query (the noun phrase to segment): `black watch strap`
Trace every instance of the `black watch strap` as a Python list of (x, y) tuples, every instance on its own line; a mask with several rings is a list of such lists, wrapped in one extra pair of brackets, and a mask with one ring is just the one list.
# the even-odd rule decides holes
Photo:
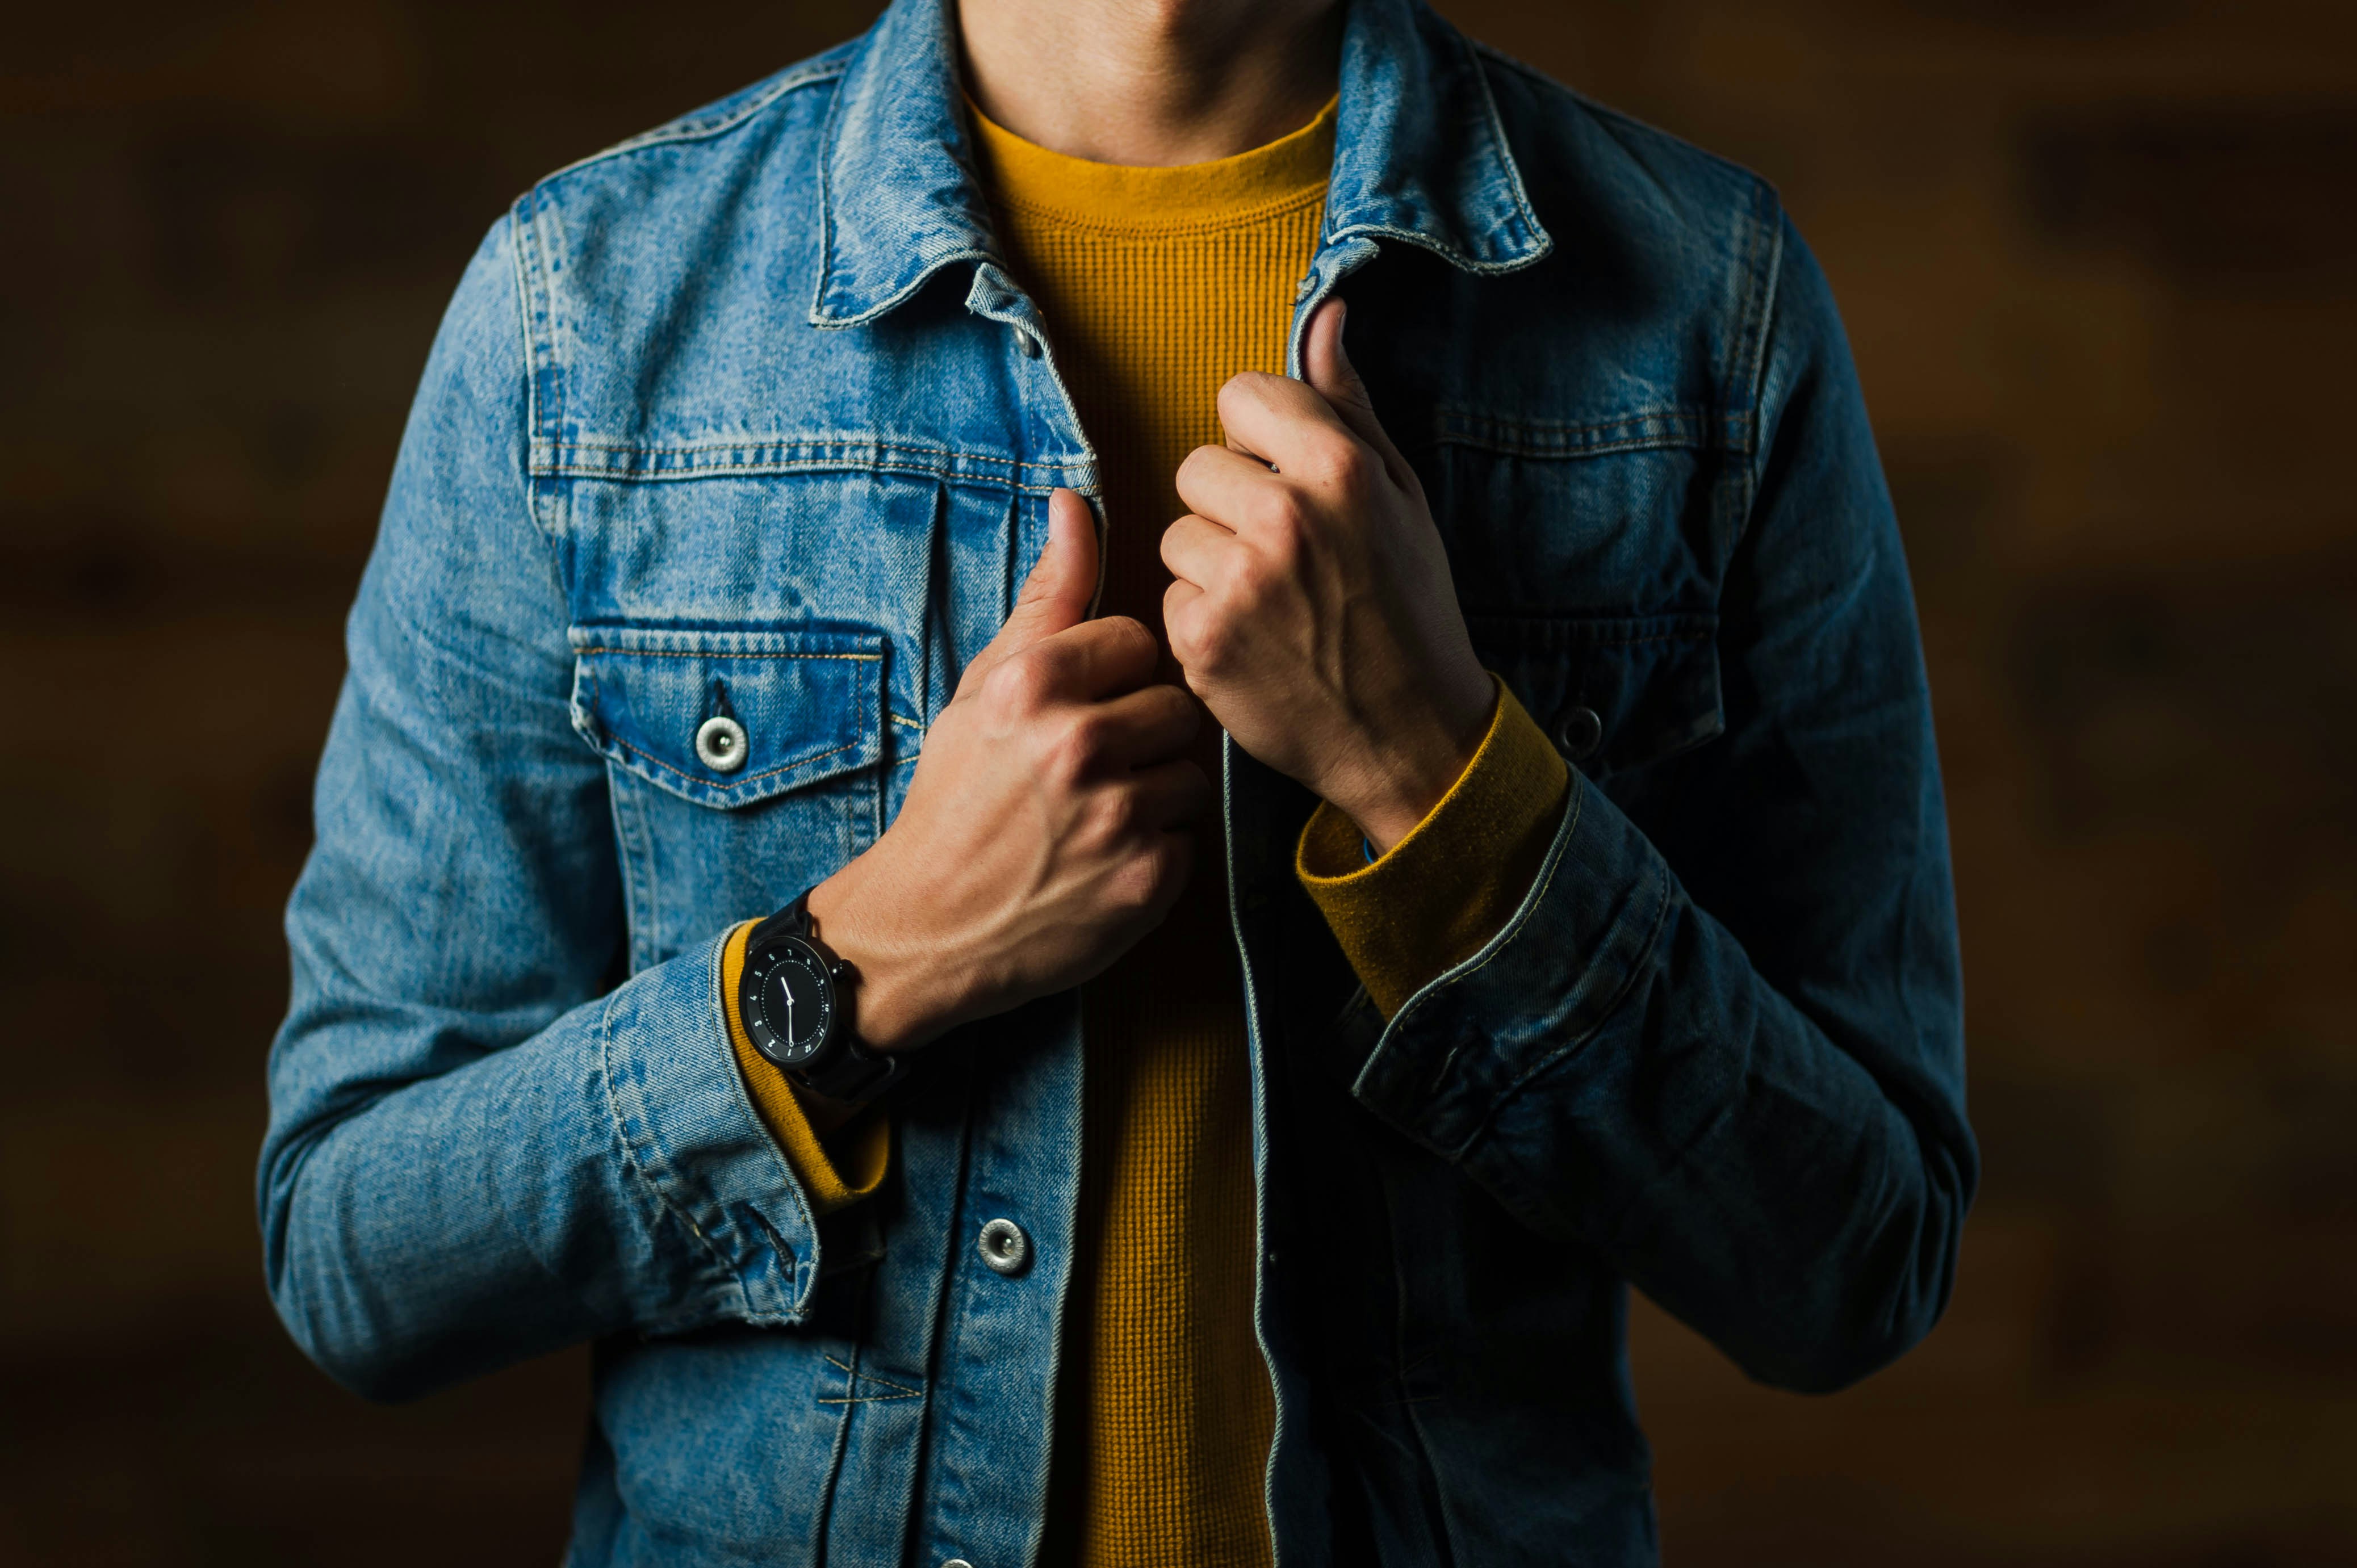
[(814, 934), (804, 893), (755, 927), (747, 939), (748, 953), (766, 940), (782, 935), (795, 937), (811, 945), (828, 961), (830, 974), (837, 987), (836, 1039), (805, 1068), (780, 1069), (801, 1087), (829, 1100), (858, 1105), (876, 1097), (899, 1078), (905, 1065), (901, 1058), (870, 1050), (857, 1041), (849, 990), (856, 976)]
[(781, 934), (796, 936), (807, 940), (812, 940), (812, 927), (807, 907), (807, 890), (770, 916), (758, 923), (748, 934), (748, 950), (759, 945), (767, 938)]

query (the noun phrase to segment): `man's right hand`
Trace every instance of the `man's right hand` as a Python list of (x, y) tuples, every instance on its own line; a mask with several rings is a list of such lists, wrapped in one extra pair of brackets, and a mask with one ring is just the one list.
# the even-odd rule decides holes
[(1190, 825), (1205, 816), (1214, 797), (1204, 771), (1182, 755), (1202, 718), (1200, 703), (1179, 685), (1150, 683), (1160, 654), (1153, 633), (1133, 618), (1083, 618), (1097, 584), (1098, 549), (1087, 504), (1068, 489), (1050, 496), (1049, 542), (1002, 630), (966, 668), (954, 696), (928, 731), (902, 811), (877, 843), (811, 893), (809, 907), (822, 941), (855, 967), (857, 1033), (870, 1047), (889, 1052), (920, 1047), (958, 1024), (1000, 1012), (1093, 978), (1161, 920), (1186, 884), (1194, 850)]

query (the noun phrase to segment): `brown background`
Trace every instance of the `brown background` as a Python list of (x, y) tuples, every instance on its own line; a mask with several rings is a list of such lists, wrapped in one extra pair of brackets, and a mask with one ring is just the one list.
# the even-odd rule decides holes
[[(1989, 1172), (1949, 1319), (1908, 1361), (1846, 1395), (1813, 1401), (1754, 1390), (1684, 1329), (1645, 1315), (1637, 1352), (1672, 1564), (2094, 1563), (2228, 1568), (2357, 1563), (2357, 509), (2349, 496), (2349, 367), (2357, 360), (2357, 24), (2346, 5), (2144, 0), (1588, 0), (1543, 6), (1458, 2), (1462, 23), (1587, 91), (1753, 165), (1781, 185), (1846, 306), (1915, 566), (1948, 774), (1970, 989), (1974, 1106)], [(13, 16), (0, 59), (0, 1563), (553, 1562), (564, 1532), (584, 1372), (569, 1356), (398, 1411), (363, 1406), (307, 1367), (277, 1330), (261, 1289), (250, 1194), (264, 1046), (284, 1001), (278, 909), (307, 843), (307, 782), (340, 670), (339, 635), (414, 379), (443, 302), (480, 231), (534, 176), (859, 29), (866, 5), (359, 3), (52, 6)]]

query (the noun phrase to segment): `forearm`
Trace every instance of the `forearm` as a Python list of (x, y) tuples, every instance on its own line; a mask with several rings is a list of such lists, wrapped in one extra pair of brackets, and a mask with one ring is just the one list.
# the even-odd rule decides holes
[(807, 1202), (744, 1098), (717, 1015), (716, 944), (705, 944), (566, 1013), (521, 1043), (490, 1051), (445, 1039), (432, 1056), (468, 1058), (365, 1099), (320, 1090), (310, 1081), (330, 1063), (361, 1058), (420, 1059), (426, 1018), (375, 1019), (350, 1005), (299, 1006), (273, 1059), (275, 1119), (264, 1153), (261, 1195), (268, 1280), (282, 1316), (303, 1348), (342, 1382), (377, 1398), (407, 1397), (604, 1332), (673, 1332), (721, 1321), (791, 1322), (816, 1273), (816, 1237)]
[(1353, 1090), (1363, 1103), (1447, 1156), (1536, 1229), (1594, 1247), (1632, 1280), (1766, 1380), (1803, 1388), (1832, 1387), (1864, 1374), (1913, 1343), (1943, 1306), (1973, 1175), (1958, 1088), (1923, 1065), (1953, 1059), (1956, 1022), (1950, 969), (1934, 949), (1904, 966), (1919, 1011), (1878, 1007), (1867, 997), (1819, 997), (1806, 1012), (1756, 972), (1738, 940), (1693, 903), (1657, 850), (1598, 789), (1581, 779), (1534, 887), (1480, 963), (1426, 986), (1384, 1027), (1370, 1009), (1354, 1022), (1372, 1039)]

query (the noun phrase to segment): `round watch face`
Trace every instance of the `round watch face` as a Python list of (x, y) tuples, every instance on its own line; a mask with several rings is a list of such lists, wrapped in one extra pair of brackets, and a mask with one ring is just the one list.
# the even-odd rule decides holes
[(756, 1050), (782, 1068), (804, 1067), (818, 1056), (831, 1035), (836, 992), (825, 960), (813, 946), (796, 938), (780, 936), (748, 956), (742, 992), (744, 1022)]

